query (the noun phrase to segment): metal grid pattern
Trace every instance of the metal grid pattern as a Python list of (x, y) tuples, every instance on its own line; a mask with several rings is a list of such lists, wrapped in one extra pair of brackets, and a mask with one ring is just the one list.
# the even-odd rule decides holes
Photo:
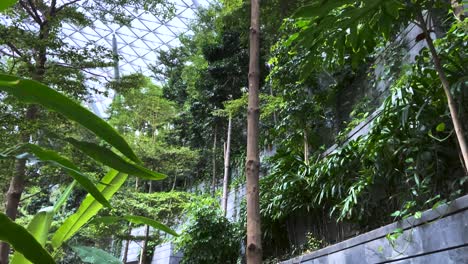
[[(91, 26), (81, 28), (73, 25), (64, 23), (61, 33), (64, 41), (72, 46), (79, 47), (92, 43), (101, 46), (116, 50), (121, 59), (118, 61), (118, 71), (122, 75), (138, 72), (151, 77), (151, 72), (148, 67), (155, 62), (159, 51), (169, 49), (180, 44), (178, 37), (184, 33), (188, 33), (189, 29), (189, 23), (195, 19), (195, 13), (198, 8), (207, 6), (210, 0), (168, 0), (175, 5), (175, 16), (168, 21), (164, 21), (151, 13), (136, 9), (130, 6), (123, 7), (127, 16), (132, 18), (130, 26), (122, 26), (115, 24), (104, 23), (99, 20), (95, 20)], [(93, 103), (89, 104), (90, 108), (97, 114), (102, 117), (106, 117), (106, 109), (112, 99), (101, 94), (92, 94)], [(110, 79), (115, 78), (114, 67), (93, 69), (91, 73)], [(29, 31), (38, 31), (34, 24), (25, 24), (20, 26)], [(8, 24), (11, 23), (8, 18), (0, 16), (0, 22)], [(101, 84), (89, 83), (96, 88), (100, 88)]]
[[(113, 35), (115, 34), (117, 45), (117, 50), (122, 59), (119, 62), (119, 69), (122, 74), (127, 74), (137, 72), (141, 72), (146, 75), (151, 75), (148, 66), (155, 61), (158, 51), (165, 50), (180, 44), (178, 38), (179, 35), (188, 31), (188, 25), (195, 16), (195, 12), (198, 7), (207, 5), (207, 1), (187, 0), (173, 0), (176, 10), (175, 16), (170, 21), (164, 21), (150, 13), (135, 9), (128, 6), (124, 7), (126, 14), (133, 18), (130, 26), (121, 26), (114, 24), (106, 24), (98, 20), (95, 20), (92, 27), (77, 28), (75, 25), (65, 24), (62, 31), (65, 41), (72, 45), (81, 46), (87, 43), (92, 42), (102, 46), (111, 48), (113, 45)], [(113, 77), (113, 68), (103, 68), (101, 73), (105, 76), (109, 77)]]

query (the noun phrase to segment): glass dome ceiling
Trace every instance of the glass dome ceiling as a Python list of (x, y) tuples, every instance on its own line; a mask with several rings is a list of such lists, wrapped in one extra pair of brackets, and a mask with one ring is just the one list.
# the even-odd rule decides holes
[[(63, 26), (62, 32), (66, 41), (72, 45), (81, 46), (91, 42), (107, 47), (113, 47), (113, 37), (115, 33), (117, 51), (121, 58), (119, 62), (119, 69), (121, 74), (127, 74), (137, 72), (141, 72), (146, 75), (151, 75), (148, 65), (155, 62), (158, 51), (165, 50), (180, 44), (177, 36), (188, 31), (188, 26), (191, 20), (195, 18), (196, 9), (207, 4), (207, 0), (172, 0), (176, 10), (173, 18), (167, 21), (163, 21), (153, 14), (127, 6), (124, 7), (125, 11), (132, 19), (130, 26), (120, 26), (116, 24), (106, 24), (96, 19), (92, 27), (77, 28), (73, 25), (67, 24)], [(112, 68), (103, 68), (103, 75), (110, 77), (114, 77), (114, 73)]]
[[(151, 72), (148, 66), (155, 62), (160, 50), (167, 50), (180, 44), (178, 37), (184, 33), (189, 33), (189, 23), (195, 19), (195, 13), (198, 8), (207, 6), (209, 0), (169, 0), (175, 7), (175, 16), (165, 21), (150, 13), (135, 8), (131, 6), (124, 6), (125, 13), (132, 18), (131, 22), (129, 26), (122, 26), (110, 23), (104, 23), (97, 19), (94, 21), (92, 26), (84, 27), (79, 27), (69, 24), (64, 24), (61, 33), (63, 36), (63, 40), (72, 46), (81, 47), (89, 43), (93, 43), (116, 50), (120, 58), (118, 67), (120, 75), (124, 75), (139, 72), (147, 76), (151, 76)], [(105, 111), (111, 100), (111, 99), (100, 94), (92, 94), (92, 101), (94, 102), (89, 105), (92, 110), (101, 117), (106, 116)], [(91, 70), (93, 74), (105, 77), (107, 79), (111, 79), (115, 77), (113, 66), (105, 68), (99, 68)], [(0, 16), (1, 23), (9, 23), (5, 17)], [(30, 29), (30, 25), (25, 25), (26, 28)]]
[[(188, 25), (195, 17), (196, 10), (200, 7), (204, 7), (208, 5), (208, 0), (171, 0), (175, 7), (175, 16), (168, 21), (164, 21), (150, 13), (128, 6), (124, 7), (127, 14), (133, 18), (129, 26), (120, 26), (116, 24), (105, 24), (98, 20), (95, 20), (92, 27), (78, 28), (72, 25), (64, 25), (63, 29), (64, 39), (72, 45), (80, 46), (90, 42), (90, 41), (109, 48), (113, 47), (113, 38), (115, 37), (116, 50), (120, 57), (118, 69), (121, 75), (140, 72), (147, 76), (151, 76), (151, 71), (148, 66), (155, 62), (159, 51), (163, 50), (167, 50), (180, 44), (178, 37), (182, 34), (189, 31)], [(102, 117), (107, 116), (106, 110), (112, 99), (101, 94), (94, 94), (92, 101), (89, 106), (94, 113)], [(114, 78), (114, 68), (105, 68), (95, 69), (96, 73), (110, 78)]]

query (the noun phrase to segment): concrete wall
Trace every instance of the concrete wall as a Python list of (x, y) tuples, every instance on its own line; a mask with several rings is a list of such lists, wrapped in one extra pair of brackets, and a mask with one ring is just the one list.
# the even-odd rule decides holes
[(183, 254), (180, 252), (175, 253), (174, 245), (171, 243), (164, 243), (166, 244), (158, 245), (155, 249), (155, 251), (152, 260), (151, 264), (177, 264), (181, 261)]
[[(139, 261), (139, 257), (143, 243), (142, 241), (131, 241), (129, 244), (127, 258), (127, 263), (134, 263)], [(140, 228), (135, 228), (131, 230), (131, 234), (132, 236), (136, 236), (143, 237), (145, 234), (145, 227), (138, 227)], [(123, 259), (123, 255), (125, 250), (126, 241), (125, 240), (122, 244), (122, 254), (121, 259)]]
[[(457, 264), (468, 263), (468, 194), (454, 201), (448, 205), (443, 205), (434, 210), (429, 210), (423, 213), (420, 219), (411, 218), (385, 226), (342, 242), (284, 262), (283, 264), (303, 263), (308, 264), (365, 264), (370, 263), (426, 264)], [(386, 235), (395, 231), (398, 227), (404, 230), (393, 246), (389, 242)]]

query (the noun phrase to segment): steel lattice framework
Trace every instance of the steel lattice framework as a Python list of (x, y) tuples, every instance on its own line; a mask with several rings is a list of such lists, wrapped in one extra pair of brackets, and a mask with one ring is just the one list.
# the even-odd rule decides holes
[[(104, 47), (113, 48), (120, 57), (117, 68), (121, 75), (139, 72), (150, 77), (151, 73), (149, 66), (155, 63), (159, 51), (169, 49), (180, 44), (179, 40), (179, 36), (185, 33), (189, 33), (189, 24), (195, 17), (195, 13), (198, 8), (207, 6), (209, 0), (169, 0), (175, 6), (175, 16), (170, 19), (165, 21), (150, 13), (127, 5), (123, 7), (127, 16), (132, 18), (129, 26), (122, 26), (110, 23), (104, 23), (98, 19), (94, 20), (92, 26), (82, 27), (64, 23), (61, 32), (64, 41), (73, 46), (81, 47), (91, 43)], [(109, 104), (110, 98), (97, 94), (92, 95), (94, 103), (89, 105), (95, 113), (101, 116), (105, 116), (105, 110)], [(114, 67), (108, 67), (91, 70), (96, 74), (111, 79), (115, 77)], [(10, 23), (5, 18), (0, 16), (1, 23)], [(25, 29), (33, 30), (30, 25), (24, 25)]]
[[(158, 51), (167, 49), (179, 45), (178, 35), (188, 32), (188, 25), (195, 15), (196, 9), (200, 6), (206, 5), (206, 1), (196, 0), (173, 0), (176, 10), (175, 16), (170, 20), (164, 21), (150, 13), (127, 6), (123, 7), (126, 14), (132, 18), (130, 26), (121, 26), (114, 24), (110, 24), (95, 20), (92, 27), (77, 28), (75, 25), (65, 24), (62, 31), (64, 38), (69, 44), (79, 46), (92, 42), (105, 47), (113, 47), (113, 36), (115, 35), (117, 50), (122, 59), (119, 62), (119, 69), (122, 74), (138, 72), (148, 75), (151, 73), (147, 67), (155, 61)], [(104, 76), (113, 77), (113, 68), (103, 68)]]

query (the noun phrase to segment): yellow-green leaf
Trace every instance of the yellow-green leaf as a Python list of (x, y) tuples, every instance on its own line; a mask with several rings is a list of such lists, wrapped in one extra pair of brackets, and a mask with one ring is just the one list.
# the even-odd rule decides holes
[[(103, 205), (96, 201), (97, 200), (88, 194), (81, 204), (76, 213), (67, 218), (63, 224), (61, 225), (52, 238), (52, 246), (56, 249), (78, 232), (80, 228), (84, 225), (102, 209)], [(127, 174), (119, 172), (115, 170), (110, 170), (103, 178), (101, 181), (102, 184), (98, 185), (98, 189), (106, 199), (110, 199), (114, 194), (120, 188), (127, 178)]]
[[(54, 213), (52, 206), (47, 208), (41, 209), (34, 217), (28, 225), (27, 230), (37, 241), (41, 246), (44, 246), (47, 240)], [(11, 264), (29, 264), (32, 262), (25, 258), (25, 256), (17, 251), (16, 250), (11, 260)]]

